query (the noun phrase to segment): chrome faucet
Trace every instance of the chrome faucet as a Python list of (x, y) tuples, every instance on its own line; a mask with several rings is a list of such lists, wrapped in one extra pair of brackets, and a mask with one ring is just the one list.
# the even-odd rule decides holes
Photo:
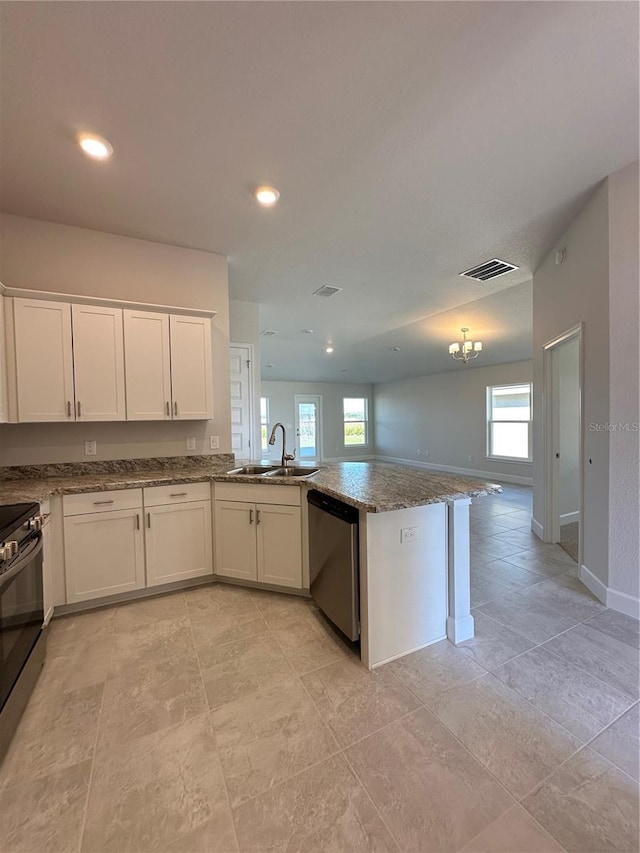
[(286, 433), (284, 425), (279, 422), (273, 426), (269, 440), (269, 445), (274, 445), (276, 440), (276, 431), (279, 426), (282, 430), (282, 449), (281, 466), (286, 467), (288, 461), (295, 459), (295, 448), (293, 454), (286, 454)]

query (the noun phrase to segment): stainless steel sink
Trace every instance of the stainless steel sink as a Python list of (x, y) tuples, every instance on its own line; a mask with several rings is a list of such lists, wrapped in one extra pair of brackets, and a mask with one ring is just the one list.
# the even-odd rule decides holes
[(247, 465), (228, 471), (227, 474), (232, 475), (242, 475), (251, 476), (262, 475), (277, 469), (278, 466)]
[(308, 467), (286, 466), (288, 467), (281, 467), (267, 471), (263, 476), (268, 477), (305, 477), (316, 473), (320, 469)]

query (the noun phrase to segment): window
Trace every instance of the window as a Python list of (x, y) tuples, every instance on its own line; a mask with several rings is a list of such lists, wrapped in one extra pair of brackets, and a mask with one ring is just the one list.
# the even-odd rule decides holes
[(367, 416), (368, 402), (366, 398), (343, 398), (343, 405), (344, 435), (344, 446), (366, 445), (368, 443), (367, 428)]
[(487, 456), (491, 458), (504, 459), (515, 461), (531, 461), (531, 388), (531, 383), (517, 385), (491, 386), (487, 388)]
[(260, 397), (260, 420), (261, 442), (261, 449), (263, 453), (268, 453), (268, 435), (269, 413), (269, 399), (266, 397)]

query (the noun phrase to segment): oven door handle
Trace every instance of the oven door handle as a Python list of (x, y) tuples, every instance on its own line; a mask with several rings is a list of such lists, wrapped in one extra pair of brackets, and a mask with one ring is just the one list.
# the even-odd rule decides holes
[(20, 560), (6, 572), (0, 575), (0, 588), (4, 586), (13, 578), (23, 570), (27, 564), (31, 562), (42, 550), (43, 546), (43, 538), (41, 533), (37, 538), (35, 547), (31, 547), (27, 552), (23, 554)]

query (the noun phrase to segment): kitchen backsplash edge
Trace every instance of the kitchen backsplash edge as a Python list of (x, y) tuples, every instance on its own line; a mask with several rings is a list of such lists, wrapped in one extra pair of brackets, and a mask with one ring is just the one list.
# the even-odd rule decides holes
[(195, 467), (210, 466), (213, 474), (226, 471), (236, 463), (234, 453), (223, 453), (221, 454), (161, 457), (114, 460), (104, 460), (16, 466), (0, 466), (0, 481), (9, 480), (117, 473), (137, 471), (147, 471), (170, 470), (175, 468), (184, 469)]

